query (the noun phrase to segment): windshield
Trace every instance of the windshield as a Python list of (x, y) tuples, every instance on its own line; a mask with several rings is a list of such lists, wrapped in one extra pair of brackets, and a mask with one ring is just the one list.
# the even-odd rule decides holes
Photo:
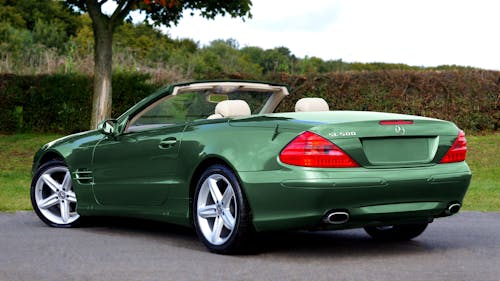
[(128, 122), (126, 131), (134, 131), (173, 125), (201, 119), (212, 119), (215, 114), (217, 104), (226, 101), (236, 100), (245, 101), (250, 109), (250, 114), (252, 115), (272, 112), (281, 99), (288, 94), (285, 87), (272, 86), (265, 84), (235, 83), (204, 83), (175, 88), (172, 94), (162, 97), (139, 112)]
[(201, 119), (205, 119), (214, 113), (216, 105), (221, 101), (230, 100), (243, 100), (247, 102), (250, 108), (252, 114), (256, 114), (260, 113), (265, 103), (273, 93), (271, 92), (252, 92), (247, 90), (221, 94), (206, 90), (202, 91), (184, 92), (180, 94), (168, 96), (155, 103), (144, 111), (140, 113), (140, 117), (136, 118), (134, 125), (167, 124), (171, 124)]

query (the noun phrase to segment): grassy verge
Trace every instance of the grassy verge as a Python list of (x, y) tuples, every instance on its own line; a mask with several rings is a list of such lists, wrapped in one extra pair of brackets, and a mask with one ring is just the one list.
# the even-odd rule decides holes
[(500, 134), (480, 136), (467, 136), (468, 144), (467, 161), (473, 173), (472, 182), (464, 201), (464, 208), (468, 210), (491, 211), (500, 211)]
[[(0, 135), (0, 211), (5, 211), (26, 210), (31, 209), (29, 194), (29, 189), (31, 177), (30, 171), (33, 155), (41, 145), (61, 136), (52, 134), (18, 134), (16, 135)], [(491, 211), (500, 211), (500, 134), (480, 136), (468, 136), (468, 156), (467, 161), (473, 172), (473, 177), (472, 182), (464, 202), (464, 208), (468, 210)]]
[(61, 136), (50, 134), (18, 134), (14, 135), (0, 135), (0, 211), (10, 211), (31, 209), (29, 193), (31, 177), (31, 167), (34, 154), (42, 145)]

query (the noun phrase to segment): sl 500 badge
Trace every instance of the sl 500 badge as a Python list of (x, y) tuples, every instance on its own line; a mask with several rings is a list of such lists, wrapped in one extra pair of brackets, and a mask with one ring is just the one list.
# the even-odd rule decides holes
[(354, 131), (348, 131), (344, 132), (333, 132), (329, 133), (329, 136), (332, 137), (343, 137), (352, 136), (356, 136), (356, 132)]

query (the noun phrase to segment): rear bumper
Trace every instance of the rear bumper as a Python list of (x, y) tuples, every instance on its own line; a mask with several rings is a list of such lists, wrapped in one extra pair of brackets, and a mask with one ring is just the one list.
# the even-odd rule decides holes
[(343, 229), (370, 225), (428, 221), (445, 215), (445, 208), (451, 203), (461, 203), (469, 185), (471, 177), (471, 172), (465, 161), (460, 163), (442, 164), (426, 167), (398, 169), (372, 169), (360, 168), (338, 169), (319, 169), (288, 166), (281, 170), (238, 173), (251, 208), (255, 228), (259, 231), (283, 229), (324, 227), (322, 219), (329, 210), (343, 210), (349, 213), (350, 219), (347, 223), (338, 225), (328, 225), (327, 228)]

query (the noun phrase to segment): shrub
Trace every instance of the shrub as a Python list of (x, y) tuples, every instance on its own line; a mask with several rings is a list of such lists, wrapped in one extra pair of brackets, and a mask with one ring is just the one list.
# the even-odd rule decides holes
[[(362, 72), (340, 72), (303, 76), (286, 74), (269, 76), (268, 80), (290, 85), (291, 95), (280, 104), (277, 111), (293, 111), (295, 102), (300, 98), (306, 96), (324, 97), (328, 102), (332, 110), (363, 110), (391, 112), (419, 115), (453, 121), (461, 128), (468, 131), (498, 131), (500, 124), (500, 72), (470, 69), (432, 71), (397, 70)], [(85, 130), (89, 127), (92, 95), (92, 80), (89, 76), (80, 74), (62, 74), (27, 76), (4, 74), (0, 76), (0, 132), (9, 132), (24, 131), (68, 133)], [(113, 75), (113, 103), (112, 116), (117, 117), (127, 109), (162, 85), (157, 82), (151, 82), (149, 74), (121, 72)], [(252, 79), (252, 74), (221, 74), (220, 78)], [(161, 84), (171, 83), (166, 81)]]
[[(92, 97), (92, 80), (89, 76), (77, 74), (62, 74), (27, 76), (4, 75), (0, 75), (1, 102), (0, 107), (0, 132), (28, 131), (41, 132), (51, 132), (70, 133), (89, 129)], [(148, 83), (149, 75), (136, 73), (120, 73), (113, 76), (113, 104), (112, 115), (117, 116), (158, 87), (154, 84)]]
[(402, 70), (363, 72), (340, 72), (321, 75), (301, 76), (282, 75), (270, 79), (290, 85), (291, 91), (291, 96), (280, 104), (278, 111), (292, 111), (297, 100), (304, 96), (316, 96), (325, 98), (330, 105), (331, 110), (364, 110), (390, 112), (418, 115), (453, 121), (461, 128), (470, 131), (495, 131), (499, 129), (500, 123), (500, 72), (469, 69), (446, 71), (412, 71)]

